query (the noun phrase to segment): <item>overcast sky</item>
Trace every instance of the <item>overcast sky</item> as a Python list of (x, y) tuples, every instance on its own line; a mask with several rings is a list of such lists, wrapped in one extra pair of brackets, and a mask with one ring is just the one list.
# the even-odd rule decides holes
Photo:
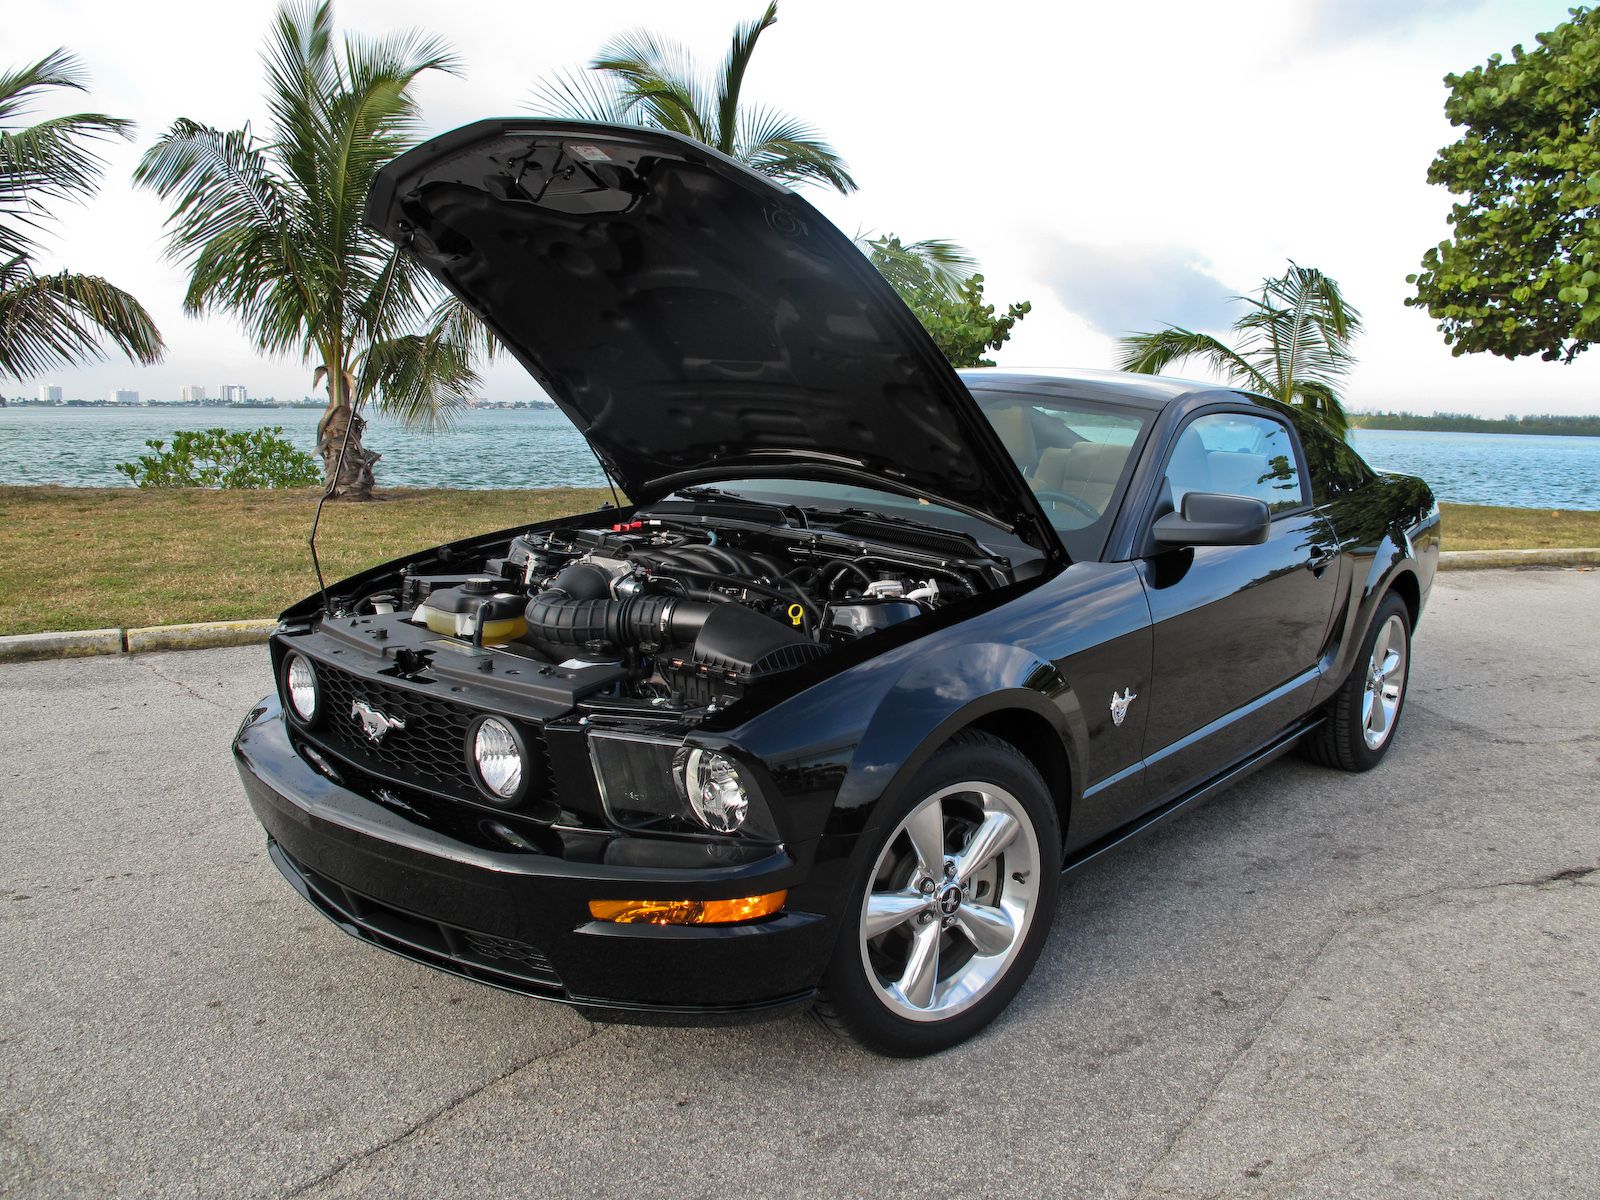
[[(1430, 318), (1401, 304), (1423, 251), (1447, 233), (1448, 194), (1424, 182), (1433, 152), (1454, 137), (1442, 113), (1443, 79), (1562, 21), (1568, 0), (1146, 0), (1140, 3), (864, 3), (860, 0), (784, 0), (779, 23), (762, 37), (745, 96), (785, 107), (828, 134), (862, 186), (848, 199), (810, 187), (805, 194), (843, 228), (959, 240), (982, 261), (991, 301), (1032, 300), (1033, 309), (999, 357), (1003, 365), (1111, 367), (1118, 334), (1170, 323), (1223, 332), (1231, 317), (1229, 299), (1293, 259), (1333, 274), (1368, 320), (1349, 394), (1352, 406), (1507, 413), (1600, 411), (1600, 350), (1569, 366), (1449, 354)], [(264, 123), (259, 52), (275, 5), (268, 0), (49, 1), (7, 6), (6, 66), (67, 45), (94, 73), (91, 107), (140, 122), (136, 143), (113, 149), (103, 192), (85, 209), (67, 210), (45, 264), (101, 273), (141, 297), (168, 338), (168, 360), (149, 369), (119, 361), (51, 376), (70, 396), (100, 397), (116, 386), (174, 399), (181, 384), (245, 383), (254, 395), (300, 396), (309, 390), (310, 367), (259, 358), (227, 318), (197, 321), (181, 314), (182, 274), (161, 258), (162, 204), (127, 182), (139, 152), (179, 115), (225, 128)], [(375, 34), (416, 25), (447, 37), (466, 62), (465, 79), (430, 78), (420, 92), (430, 130), (523, 111), (536, 78), (583, 61), (611, 34), (642, 25), (684, 40), (710, 68), (723, 55), (733, 23), (758, 15), (763, 0), (596, 0), (574, 5), (422, 0), (342, 0), (335, 13), (342, 28)], [(536, 394), (519, 367), (505, 363), (485, 375), (490, 399), (517, 399)]]

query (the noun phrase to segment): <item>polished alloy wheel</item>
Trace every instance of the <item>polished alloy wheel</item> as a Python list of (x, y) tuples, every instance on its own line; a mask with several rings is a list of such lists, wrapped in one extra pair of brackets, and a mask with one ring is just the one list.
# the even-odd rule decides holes
[(1382, 748), (1391, 736), (1406, 680), (1407, 652), (1406, 628), (1403, 618), (1397, 615), (1390, 615), (1378, 632), (1367, 670), (1367, 681), (1362, 703), (1363, 734), (1367, 746), (1374, 751)]
[(1038, 895), (1040, 856), (1037, 833), (1022, 804), (1010, 792), (987, 782), (962, 782), (939, 790), (914, 807), (884, 846), (863, 902), (859, 934), (863, 964), (879, 998), (897, 1015), (922, 1022), (947, 1019), (975, 1005), (1008, 970), (1026, 939)]

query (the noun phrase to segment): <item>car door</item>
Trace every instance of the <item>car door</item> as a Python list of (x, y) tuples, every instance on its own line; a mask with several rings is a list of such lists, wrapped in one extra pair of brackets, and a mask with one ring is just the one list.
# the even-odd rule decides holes
[[(1325, 517), (1313, 509), (1304, 453), (1290, 424), (1264, 408), (1207, 410), (1190, 417), (1180, 430), (1161, 469), (1159, 490), (1140, 545), (1140, 566), (1153, 621), (1152, 679), (1145, 742), (1147, 801), (1157, 804), (1206, 781), (1301, 718), (1312, 703), (1338, 582), (1337, 547)], [(1258, 545), (1161, 549), (1148, 536), (1148, 523), (1181, 507), (1183, 495), (1191, 491), (1243, 495), (1264, 499), (1273, 515), (1268, 538)]]

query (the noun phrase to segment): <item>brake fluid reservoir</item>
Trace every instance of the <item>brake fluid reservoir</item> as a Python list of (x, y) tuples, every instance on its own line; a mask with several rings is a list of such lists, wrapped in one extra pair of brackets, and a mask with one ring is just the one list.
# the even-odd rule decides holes
[(413, 620), (425, 624), (432, 632), (472, 640), (476, 629), (479, 611), (483, 611), (483, 644), (502, 644), (526, 635), (527, 627), (523, 611), (526, 599), (513, 594), (495, 592), (496, 581), (488, 577), (477, 577), (458, 586), (432, 591), (414, 612)]

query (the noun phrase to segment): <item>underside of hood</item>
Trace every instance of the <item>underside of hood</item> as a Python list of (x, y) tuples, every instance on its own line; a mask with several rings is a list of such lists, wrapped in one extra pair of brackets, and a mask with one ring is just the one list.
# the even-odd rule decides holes
[(585, 435), (617, 484), (642, 503), (690, 482), (778, 475), (872, 483), (980, 512), (1038, 543), (1048, 537), (1032, 495), (960, 379), (902, 301), (850, 239), (791, 191), (688, 139), (657, 131), (571, 122), (503, 119), (475, 123), (418, 146), (380, 170), (368, 200), (367, 221), (413, 255), (482, 318)]

